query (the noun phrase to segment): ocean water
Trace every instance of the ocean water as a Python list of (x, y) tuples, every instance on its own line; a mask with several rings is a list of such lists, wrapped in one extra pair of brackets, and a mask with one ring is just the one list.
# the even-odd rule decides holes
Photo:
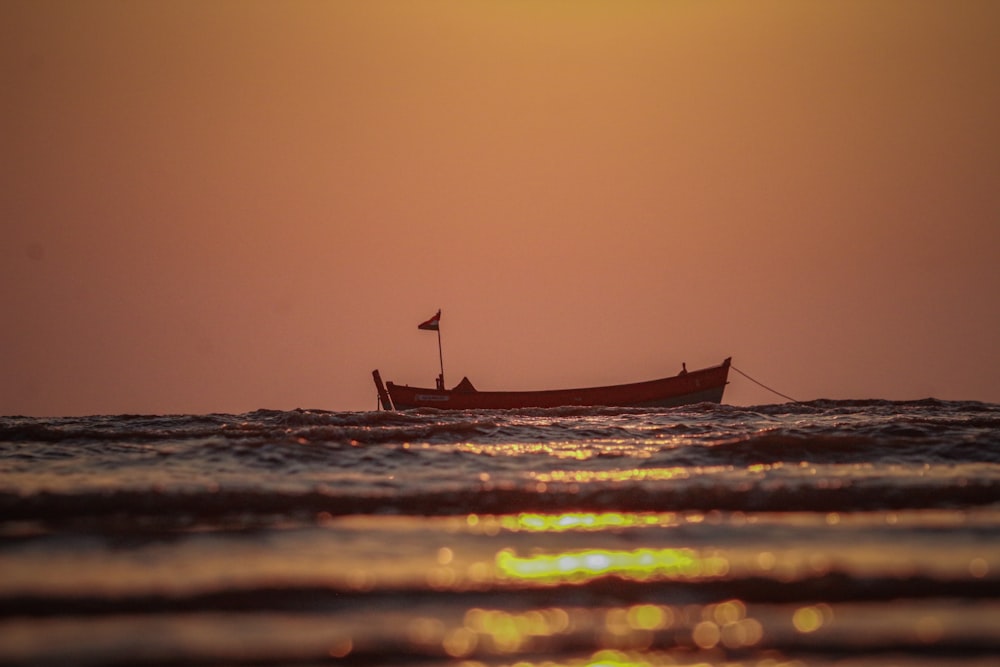
[(670, 410), (598, 409), (394, 413), (261, 410), (246, 414), (0, 419), (0, 664), (141, 664), (252, 665), (288, 664), (593, 666), (688, 665), (995, 665), (1000, 657), (1000, 405), (928, 400), (919, 402), (831, 401), (746, 407), (700, 405)]

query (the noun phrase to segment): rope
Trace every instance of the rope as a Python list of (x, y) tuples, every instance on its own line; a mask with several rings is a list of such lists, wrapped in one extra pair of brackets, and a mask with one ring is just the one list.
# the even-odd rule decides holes
[(751, 381), (769, 391), (794, 403), (801, 403), (803, 402), (777, 391), (753, 378), (735, 366), (731, 365), (731, 368)]

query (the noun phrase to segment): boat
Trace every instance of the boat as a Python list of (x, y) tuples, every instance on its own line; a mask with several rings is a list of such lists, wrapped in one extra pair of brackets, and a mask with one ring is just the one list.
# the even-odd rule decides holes
[(531, 391), (478, 391), (466, 377), (452, 389), (444, 389), (440, 380), (437, 388), (412, 387), (383, 381), (378, 370), (372, 372), (381, 408), (388, 410), (407, 410), (421, 408), (432, 408), (452, 410), (542, 408), (570, 406), (591, 406), (666, 408), (705, 402), (721, 403), (732, 358), (726, 358), (720, 365), (689, 371), (684, 366), (678, 375), (652, 380), (625, 384), (584, 388)]

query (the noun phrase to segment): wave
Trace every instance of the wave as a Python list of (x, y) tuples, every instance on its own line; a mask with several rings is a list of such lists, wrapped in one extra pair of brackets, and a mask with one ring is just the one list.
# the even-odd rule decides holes
[[(922, 401), (826, 401), (745, 408), (704, 404), (669, 410), (568, 408), (504, 411), (331, 412), (319, 410), (260, 410), (242, 415), (127, 416), (47, 419), (0, 418), (0, 454), (7, 463), (6, 478), (0, 486), (0, 510), (5, 516), (46, 519), (135, 512), (153, 516), (223, 516), (246, 512), (417, 513), (544, 511), (551, 509), (636, 510), (693, 509), (846, 511), (869, 508), (945, 507), (996, 502), (1000, 472), (1000, 405), (930, 400)], [(568, 471), (562, 478), (540, 476), (560, 469)], [(796, 464), (811, 467), (795, 474)]]
[(652, 461), (668, 461), (676, 465), (706, 465), (724, 463), (732, 465), (747, 465), (782, 462), (835, 463), (967, 463), (971, 462), (1000, 463), (1000, 444), (991, 434), (977, 437), (962, 433), (952, 433), (909, 427), (875, 428), (831, 434), (817, 433), (798, 429), (776, 429), (742, 437), (728, 438), (701, 446), (670, 450), (654, 457)]
[(427, 588), (357, 591), (321, 586), (269, 586), (208, 591), (182, 596), (139, 596), (19, 597), (0, 600), (0, 615), (19, 641), (0, 644), (0, 656), (15, 664), (203, 664), (207, 665), (326, 664), (333, 660), (366, 665), (411, 664), (415, 665), (498, 664), (658, 664), (800, 664), (899, 664), (986, 665), (1000, 650), (1000, 640), (988, 619), (997, 617), (997, 582), (952, 581), (922, 577), (891, 579), (855, 579), (837, 573), (791, 582), (769, 579), (731, 579), (712, 583), (630, 582), (609, 578), (582, 585), (536, 588), (439, 591)]
[(238, 416), (221, 414), (158, 416), (131, 415), (56, 419), (0, 418), (0, 442), (81, 443), (187, 441), (219, 438), (228, 441), (258, 440), (276, 442), (302, 440), (333, 443), (385, 444), (409, 442), (452, 443), (470, 439), (478, 441), (518, 441), (585, 440), (629, 437), (638, 438), (667, 438), (685, 434), (702, 435), (715, 441), (721, 436), (743, 436), (794, 420), (795, 429), (786, 431), (793, 436), (867, 436), (879, 440), (915, 438), (974, 438), (994, 444), (1000, 442), (1000, 406), (973, 402), (927, 401), (896, 402), (875, 400), (857, 401), (818, 401), (750, 407), (704, 404), (664, 410), (629, 408), (568, 408), (453, 412), (428, 409), (408, 412), (332, 412), (320, 410), (259, 410)]
[(792, 578), (753, 575), (678, 579), (670, 577), (632, 579), (611, 575), (557, 584), (499, 580), (456, 589), (425, 586), (358, 586), (327, 581), (281, 585), (262, 580), (259, 585), (209, 589), (173, 594), (148, 593), (107, 595), (93, 594), (22, 594), (0, 597), (0, 617), (136, 613), (270, 611), (324, 612), (351, 611), (368, 604), (376, 605), (385, 600), (405, 600), (413, 606), (441, 603), (469, 608), (485, 606), (511, 607), (550, 606), (556, 601), (587, 599), (591, 605), (705, 603), (736, 598), (750, 604), (781, 604), (814, 602), (878, 602), (932, 598), (992, 599), (1000, 597), (1000, 578), (942, 577), (923, 574), (904, 576), (858, 576), (836, 569), (824, 573)]
[(73, 492), (0, 493), (0, 513), (9, 521), (38, 521), (57, 524), (97, 518), (141, 523), (152, 518), (158, 526), (266, 520), (270, 517), (307, 519), (319, 515), (392, 514), (425, 516), (579, 511), (584, 512), (710, 511), (777, 512), (789, 511), (834, 512), (975, 507), (995, 504), (1000, 496), (1000, 475), (978, 477), (958, 475), (899, 478), (891, 475), (842, 480), (835, 475), (785, 478), (701, 474), (689, 472), (635, 469), (618, 478), (605, 472), (595, 475), (602, 483), (575, 481), (581, 473), (541, 475), (545, 482), (525, 484), (479, 482), (472, 484), (443, 483), (431, 486), (383, 483), (375, 489), (325, 487), (303, 492), (249, 489), (213, 489), (176, 491), (127, 489)]

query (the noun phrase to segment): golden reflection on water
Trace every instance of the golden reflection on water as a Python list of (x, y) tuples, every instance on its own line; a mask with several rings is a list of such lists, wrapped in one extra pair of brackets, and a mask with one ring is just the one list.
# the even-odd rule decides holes
[(531, 478), (544, 483), (577, 483), (651, 481), (665, 481), (681, 479), (688, 479), (693, 476), (719, 473), (733, 470), (733, 466), (712, 466), (710, 467), (676, 467), (654, 468), (632, 468), (612, 470), (559, 470), (543, 473), (533, 473)]
[[(530, 609), (465, 608), (458, 614), (418, 618), (402, 625), (412, 646), (431, 655), (444, 655), (467, 667), (500, 655), (518, 667), (558, 667), (550, 661), (532, 662), (537, 656), (565, 654), (568, 647), (584, 652), (574, 661), (559, 663), (578, 667), (664, 665), (680, 659), (686, 664), (754, 655), (768, 643), (819, 641), (901, 632), (904, 639), (932, 645), (953, 634), (958, 624), (932, 607), (917, 614), (901, 609), (901, 620), (889, 621), (877, 631), (883, 612), (865, 609), (847, 611), (838, 606), (836, 620), (831, 606), (823, 603), (755, 606), (752, 616), (744, 602), (735, 599), (709, 604), (667, 605), (650, 601), (619, 607), (557, 607)], [(557, 514), (525, 512), (507, 515), (458, 515), (439, 520), (446, 534), (507, 535), (495, 541), (477, 540), (475, 550), (458, 539), (423, 556), (428, 586), (435, 590), (537, 589), (562, 585), (573, 586), (608, 577), (634, 582), (685, 581), (760, 575), (787, 583), (803, 576), (827, 573), (842, 556), (839, 568), (882, 571), (882, 560), (868, 565), (870, 554), (852, 543), (839, 552), (813, 553), (807, 549), (762, 550), (759, 544), (752, 548), (629, 547), (636, 544), (618, 541), (618, 549), (558, 548), (589, 543), (591, 537), (566, 535), (553, 540), (538, 539), (542, 534), (652, 528), (659, 538), (662, 529), (694, 524), (743, 526), (760, 522), (791, 523), (837, 531), (854, 524), (881, 525), (888, 520), (883, 516), (781, 514), (780, 518), (765, 514), (674, 512), (568, 512)], [(966, 576), (985, 578), (996, 568), (985, 558), (973, 552), (959, 563)], [(343, 641), (330, 648), (331, 657), (350, 653), (353, 645)], [(925, 515), (893, 514), (892, 521), (920, 523)], [(966, 519), (935, 515), (935, 525)], [(729, 665), (765, 663), (725, 662)]]
[(583, 531), (653, 526), (661, 527), (676, 526), (681, 522), (677, 513), (616, 513), (612, 512), (598, 513), (580, 513), (549, 514), (523, 513), (516, 515), (507, 515), (500, 517), (500, 526), (508, 531), (548, 532)]
[(501, 550), (496, 556), (496, 568), (502, 577), (542, 584), (579, 583), (605, 576), (613, 575), (628, 579), (643, 580), (654, 578), (670, 578), (689, 579), (725, 576), (729, 570), (728, 560), (714, 553), (704, 555), (687, 548), (642, 548), (631, 550), (610, 550), (596, 549), (519, 557), (510, 549)]
[[(962, 617), (944, 613), (932, 602), (920, 608), (862, 604), (832, 607), (820, 601), (748, 605), (739, 599), (703, 604), (662, 604), (677, 601), (661, 594), (677, 582), (757, 576), (780, 583), (825, 574), (836, 567), (864, 577), (872, 572), (896, 576), (898, 555), (886, 556), (849, 541), (832, 546), (765, 549), (759, 542), (745, 545), (640, 548), (647, 526), (652, 540), (683, 537), (671, 529), (691, 525), (792, 526), (839, 532), (849, 528), (905, 524), (941, 526), (966, 525), (968, 517), (943, 513), (762, 513), (690, 512), (585, 512), (458, 515), (415, 522), (397, 517), (380, 517), (378, 521), (405, 531), (417, 531), (431, 522), (444, 536), (473, 535), (472, 541), (458, 539), (423, 550), (414, 565), (422, 570), (430, 589), (450, 591), (532, 591), (535, 604), (561, 605), (560, 600), (587, 600), (571, 591), (550, 596), (538, 590), (559, 585), (570, 587), (605, 578), (636, 582), (666, 582), (654, 599), (640, 599), (622, 607), (554, 606), (546, 608), (503, 608), (506, 597), (472, 596), (481, 607), (451, 609), (435, 618), (433, 609), (421, 609), (421, 617), (400, 619), (404, 638), (421, 654), (447, 657), (464, 667), (506, 664), (510, 667), (633, 667), (674, 664), (787, 665), (773, 646), (842, 642), (849, 647), (875, 638), (931, 645), (966, 632), (989, 637), (988, 613), (969, 608)], [(967, 577), (986, 578), (998, 568), (974, 546), (959, 556), (956, 568)], [(593, 531), (623, 534), (612, 549), (580, 548), (593, 545)], [(330, 645), (331, 657), (347, 656), (359, 646), (348, 639)], [(557, 663), (537, 657), (576, 655)], [(648, 587), (640, 584), (627, 590), (642, 592)], [(558, 534), (554, 539), (544, 539), (545, 533)]]
[[(663, 446), (664, 441), (638, 442), (631, 439), (607, 439), (601, 440), (589, 441), (585, 446), (576, 441), (523, 443), (505, 443), (501, 445), (466, 442), (454, 446), (457, 450), (479, 455), (504, 456), (547, 455), (556, 458), (583, 461), (605, 454), (612, 453), (633, 458), (649, 458), (653, 452)], [(649, 450), (643, 446), (648, 444)]]
[[(595, 641), (597, 650), (589, 661), (574, 663), (581, 665), (625, 665), (674, 664), (657, 659), (657, 654), (649, 652), (653, 647), (710, 650), (721, 648), (736, 650), (752, 648), (763, 640), (762, 623), (747, 615), (745, 603), (735, 599), (718, 603), (680, 607), (652, 604), (638, 604), (626, 607), (598, 608), (547, 608), (513, 612), (496, 609), (471, 608), (466, 612), (460, 624), (450, 627), (435, 619), (421, 618), (410, 624), (409, 637), (414, 644), (428, 648), (437, 646), (452, 658), (467, 659), (477, 655), (509, 655), (529, 653), (542, 649), (558, 637), (588, 637)], [(518, 662), (524, 667), (532, 667), (532, 662)]]
[(519, 651), (527, 640), (533, 637), (547, 637), (565, 633), (571, 628), (569, 614), (564, 610), (559, 608), (532, 610), (521, 613), (510, 613), (498, 610), (487, 610), (475, 608), (465, 613), (464, 628), (485, 639), (487, 645), (493, 652), (508, 653)]
[(793, 613), (792, 622), (795, 628), (799, 633), (806, 634), (812, 633), (818, 630), (825, 624), (833, 621), (833, 612), (829, 605), (822, 603), (815, 605), (802, 607), (798, 609)]

